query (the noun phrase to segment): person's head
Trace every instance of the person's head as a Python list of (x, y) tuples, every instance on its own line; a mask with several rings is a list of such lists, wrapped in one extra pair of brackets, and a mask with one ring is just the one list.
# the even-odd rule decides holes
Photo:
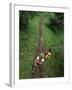
[(39, 57), (40, 59), (44, 58), (44, 53), (40, 53)]
[(48, 52), (52, 52), (53, 51), (49, 48)]

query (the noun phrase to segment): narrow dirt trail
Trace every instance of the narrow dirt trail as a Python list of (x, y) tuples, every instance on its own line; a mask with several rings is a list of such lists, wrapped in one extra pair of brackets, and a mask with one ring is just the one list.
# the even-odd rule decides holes
[[(44, 31), (44, 17), (42, 15), (40, 18), (39, 29), (39, 33), (38, 46), (36, 50), (35, 57), (34, 55), (34, 60), (36, 60), (36, 57), (42, 52), (44, 52), (44, 39), (43, 35)], [(35, 71), (32, 75), (32, 77), (37, 78), (43, 78), (44, 77), (43, 72), (43, 63), (41, 66), (37, 66), (36, 70)]]

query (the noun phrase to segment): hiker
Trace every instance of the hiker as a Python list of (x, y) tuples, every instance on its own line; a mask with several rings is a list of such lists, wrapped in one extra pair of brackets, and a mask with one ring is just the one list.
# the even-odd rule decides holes
[(32, 73), (34, 73), (35, 69), (38, 65), (42, 65), (44, 61), (44, 53), (40, 53), (39, 57), (38, 55), (35, 61), (33, 67), (33, 69)]
[(50, 55), (51, 57), (51, 49), (48, 49), (50, 50), (43, 52), (45, 53), (40, 53), (39, 57), (38, 55), (34, 63), (33, 68), (32, 74), (33, 73), (34, 73), (35, 70), (38, 65), (42, 65), (44, 62), (46, 58), (47, 60)]
[(44, 52), (44, 58), (47, 59), (48, 59), (49, 55), (50, 57), (51, 55), (52, 50), (50, 48), (49, 50)]

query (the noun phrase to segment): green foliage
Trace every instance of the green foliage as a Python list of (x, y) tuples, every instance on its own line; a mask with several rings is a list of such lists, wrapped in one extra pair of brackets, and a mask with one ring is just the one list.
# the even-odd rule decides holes
[(52, 55), (46, 62), (45, 60), (44, 69), (44, 73), (49, 77), (63, 77), (64, 75), (64, 49), (63, 51), (64, 47), (63, 42), (64, 42), (64, 38), (63, 29), (60, 33), (60, 29), (59, 31), (56, 35), (50, 28), (46, 27), (46, 26), (45, 24), (44, 37), (45, 47), (47, 48), (51, 48), (52, 50)]
[(54, 15), (50, 18), (49, 19), (49, 23), (46, 23), (46, 26), (52, 28), (50, 29), (54, 32), (58, 32), (59, 30), (63, 30), (64, 28), (64, 13), (53, 13)]
[(34, 16), (37, 15), (37, 12), (31, 11), (19, 11), (19, 28), (21, 31), (28, 32), (30, 26), (29, 26), (31, 19), (33, 19)]
[(31, 20), (30, 25), (31, 26), (26, 34), (24, 31), (20, 31), (19, 36), (20, 37), (19, 44), (19, 53), (20, 51), (19, 56), (19, 74), (20, 72), (19, 78), (21, 79), (32, 78), (31, 74), (32, 70), (33, 58), (35, 54), (35, 51), (37, 47), (38, 37), (38, 29), (39, 29), (38, 25), (39, 21), (39, 17), (34, 16), (36, 17), (35, 18)]
[(19, 29), (23, 31), (27, 31), (27, 30), (29, 26), (29, 19), (28, 12), (26, 11), (19, 11)]

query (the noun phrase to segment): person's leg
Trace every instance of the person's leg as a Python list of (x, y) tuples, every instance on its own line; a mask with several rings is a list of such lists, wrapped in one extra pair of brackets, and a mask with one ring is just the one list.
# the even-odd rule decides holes
[(44, 77), (43, 72), (43, 65), (41, 65), (39, 66), (40, 78), (43, 78)]
[(32, 65), (32, 73), (34, 73), (36, 68), (36, 65)]

